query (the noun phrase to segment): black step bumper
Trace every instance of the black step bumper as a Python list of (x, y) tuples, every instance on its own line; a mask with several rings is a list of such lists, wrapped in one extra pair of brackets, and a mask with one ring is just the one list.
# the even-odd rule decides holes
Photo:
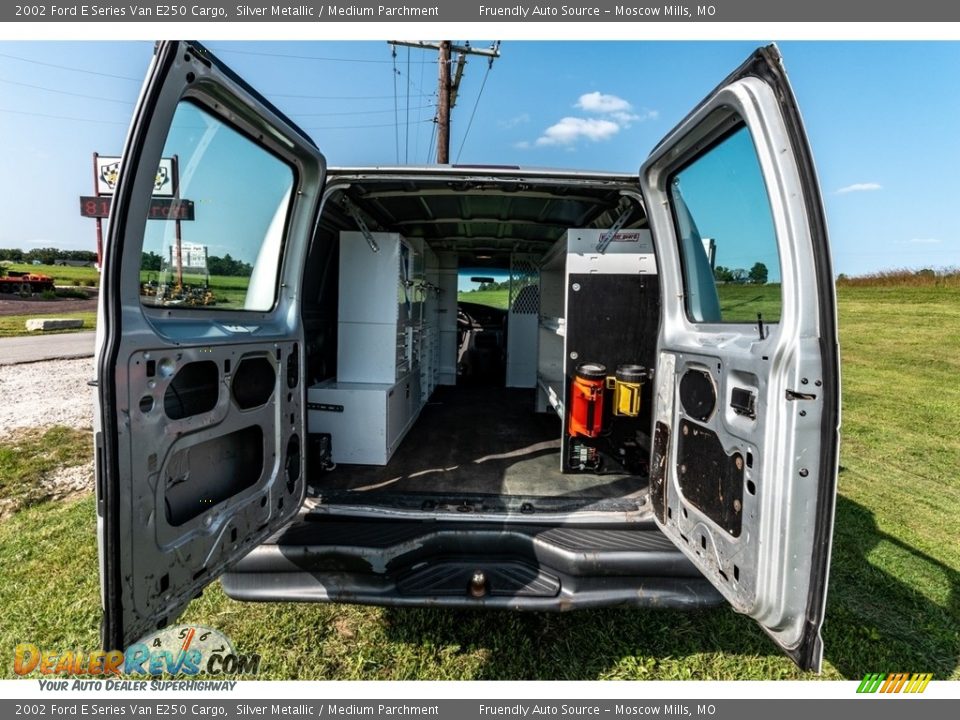
[[(534, 524), (340, 519), (321, 515), (295, 523), (239, 561), (221, 580), (225, 591), (233, 599), (253, 601), (303, 601), (412, 606), (489, 607), (539, 611), (554, 611), (616, 605), (692, 608), (717, 605), (723, 598), (651, 522), (607, 526), (548, 527)], [(479, 571), (484, 580), (479, 593), (472, 579)]]

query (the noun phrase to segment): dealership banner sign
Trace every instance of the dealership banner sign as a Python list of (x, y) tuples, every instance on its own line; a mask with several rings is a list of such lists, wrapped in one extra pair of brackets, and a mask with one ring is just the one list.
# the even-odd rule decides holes
[[(95, 165), (96, 195), (111, 195), (115, 192), (122, 162), (122, 157), (97, 155), (94, 159)], [(175, 164), (173, 158), (162, 158), (158, 167), (152, 195), (156, 197), (175, 197), (177, 181), (175, 174)]]

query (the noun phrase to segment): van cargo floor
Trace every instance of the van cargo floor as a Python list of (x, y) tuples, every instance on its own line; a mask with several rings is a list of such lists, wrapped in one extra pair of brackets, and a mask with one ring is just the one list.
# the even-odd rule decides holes
[(646, 489), (646, 478), (619, 474), (563, 474), (560, 470), (560, 421), (555, 414), (535, 413), (535, 390), (495, 387), (460, 386), (438, 388), (387, 466), (340, 465), (320, 480), (320, 491), (352, 491), (368, 493), (424, 493), (442, 495), (498, 495), (590, 499), (626, 498)]

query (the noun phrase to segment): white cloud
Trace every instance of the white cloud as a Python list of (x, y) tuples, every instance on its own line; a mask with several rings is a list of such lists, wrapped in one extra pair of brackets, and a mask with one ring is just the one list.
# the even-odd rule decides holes
[(593, 118), (565, 117), (545, 130), (543, 134), (534, 142), (538, 146), (546, 146), (557, 145), (568, 146), (580, 139), (585, 139), (595, 142), (609, 139), (621, 129), (619, 124), (610, 120)]
[(625, 112), (631, 110), (631, 104), (627, 101), (617, 96), (605, 94), (597, 91), (581, 95), (576, 104), (577, 107), (588, 112), (603, 113)]
[(498, 125), (502, 128), (506, 129), (510, 129), (519, 125), (528, 123), (531, 119), (529, 113), (522, 113), (520, 114), (508, 119), (498, 121)]
[(942, 239), (938, 238), (912, 238), (908, 240), (909, 243), (918, 244), (937, 244), (942, 242)]
[[(583, 117), (567, 116), (550, 126), (532, 143), (524, 141), (515, 144), (514, 147), (521, 148), (552, 146), (562, 146), (571, 151), (579, 140), (595, 142), (607, 140), (633, 123), (656, 119), (659, 115), (658, 111), (645, 109), (635, 111), (628, 101), (618, 96), (595, 91), (581, 95), (575, 104), (577, 108), (601, 117)], [(524, 122), (530, 119), (525, 112), (523, 116)]]
[(882, 189), (882, 187), (879, 183), (871, 182), (865, 183), (856, 183), (841, 188), (836, 191), (836, 194), (845, 194), (853, 192), (857, 192), (874, 191)]
[(513, 146), (518, 149), (527, 149), (530, 147), (530, 143), (527, 141), (519, 141), (513, 144)]

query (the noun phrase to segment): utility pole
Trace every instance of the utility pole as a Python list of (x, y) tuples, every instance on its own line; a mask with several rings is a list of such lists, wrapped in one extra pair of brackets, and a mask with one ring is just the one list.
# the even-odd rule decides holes
[[(467, 56), (472, 55), (487, 56), (492, 67), (493, 61), (500, 56), (498, 40), (491, 48), (473, 48), (468, 43), (457, 45), (448, 40), (437, 42), (415, 41), (387, 41), (392, 45), (436, 50), (438, 54), (438, 100), (436, 117), (437, 129), (437, 164), (449, 164), (450, 126), (450, 113), (455, 104)], [(455, 78), (451, 83), (451, 61), (453, 52), (458, 54), (458, 61)]]
[(437, 126), (437, 164), (449, 164), (450, 112), (451, 108), (450, 59), (451, 41), (441, 41), (439, 49), (439, 56), (438, 60), (439, 66)]

